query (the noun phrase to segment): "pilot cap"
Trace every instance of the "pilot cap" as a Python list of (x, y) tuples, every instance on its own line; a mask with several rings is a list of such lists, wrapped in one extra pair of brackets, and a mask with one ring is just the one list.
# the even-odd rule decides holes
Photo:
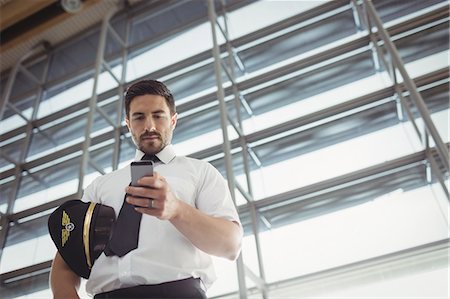
[(112, 207), (107, 206), (95, 203), (86, 203), (79, 200), (69, 200), (61, 205), (49, 216), (48, 225), (49, 232), (52, 239), (56, 246), (58, 251), (68, 266), (79, 276), (85, 278), (89, 277), (93, 264), (103, 251), (110, 238), (112, 231), (112, 227), (115, 220), (115, 213)]

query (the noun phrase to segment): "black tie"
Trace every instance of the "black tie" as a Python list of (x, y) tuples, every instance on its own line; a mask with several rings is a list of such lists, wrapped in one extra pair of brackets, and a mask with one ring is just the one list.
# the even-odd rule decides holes
[[(124, 201), (112, 231), (112, 235), (109, 242), (104, 251), (106, 256), (111, 256), (116, 255), (120, 257), (137, 248), (138, 244), (140, 224), (142, 216), (140, 212), (135, 211), (134, 206), (125, 201), (127, 194), (125, 194)], [(145, 154), (141, 160), (151, 160), (155, 162), (161, 161), (154, 155)]]

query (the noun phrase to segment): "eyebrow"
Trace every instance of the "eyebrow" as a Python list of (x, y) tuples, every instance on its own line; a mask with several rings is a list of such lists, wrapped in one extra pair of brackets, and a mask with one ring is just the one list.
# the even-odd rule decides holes
[[(160, 110), (156, 110), (151, 112), (152, 115), (157, 114), (164, 114), (167, 112), (161, 109)], [(132, 116), (136, 116), (145, 115), (145, 113), (143, 112), (136, 111), (138, 112), (134, 112), (133, 111)]]
[(152, 111), (151, 114), (165, 114), (166, 112), (164, 110), (160, 109), (161, 110)]

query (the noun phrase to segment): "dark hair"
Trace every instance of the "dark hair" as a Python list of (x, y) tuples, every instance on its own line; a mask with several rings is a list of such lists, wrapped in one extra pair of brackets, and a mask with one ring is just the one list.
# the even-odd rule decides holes
[(164, 83), (156, 80), (142, 80), (135, 83), (128, 87), (125, 94), (125, 108), (126, 116), (129, 117), (130, 105), (133, 99), (138, 96), (145, 95), (159, 95), (164, 97), (169, 108), (171, 115), (176, 113), (174, 98), (171, 92)]

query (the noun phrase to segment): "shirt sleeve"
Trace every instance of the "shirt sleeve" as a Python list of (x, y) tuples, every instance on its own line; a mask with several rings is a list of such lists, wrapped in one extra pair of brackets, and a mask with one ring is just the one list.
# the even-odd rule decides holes
[(196, 200), (196, 205), (198, 209), (205, 213), (214, 217), (217, 217), (240, 223), (239, 217), (235, 205), (233, 201), (227, 184), (220, 172), (209, 163), (205, 163), (202, 179), (200, 182), (200, 186)]
[(99, 201), (96, 190), (97, 189), (96, 187), (98, 184), (98, 179), (100, 178), (97, 178), (85, 188), (83, 192), (83, 197), (82, 195), (81, 201), (86, 202), (90, 202), (99, 203)]

